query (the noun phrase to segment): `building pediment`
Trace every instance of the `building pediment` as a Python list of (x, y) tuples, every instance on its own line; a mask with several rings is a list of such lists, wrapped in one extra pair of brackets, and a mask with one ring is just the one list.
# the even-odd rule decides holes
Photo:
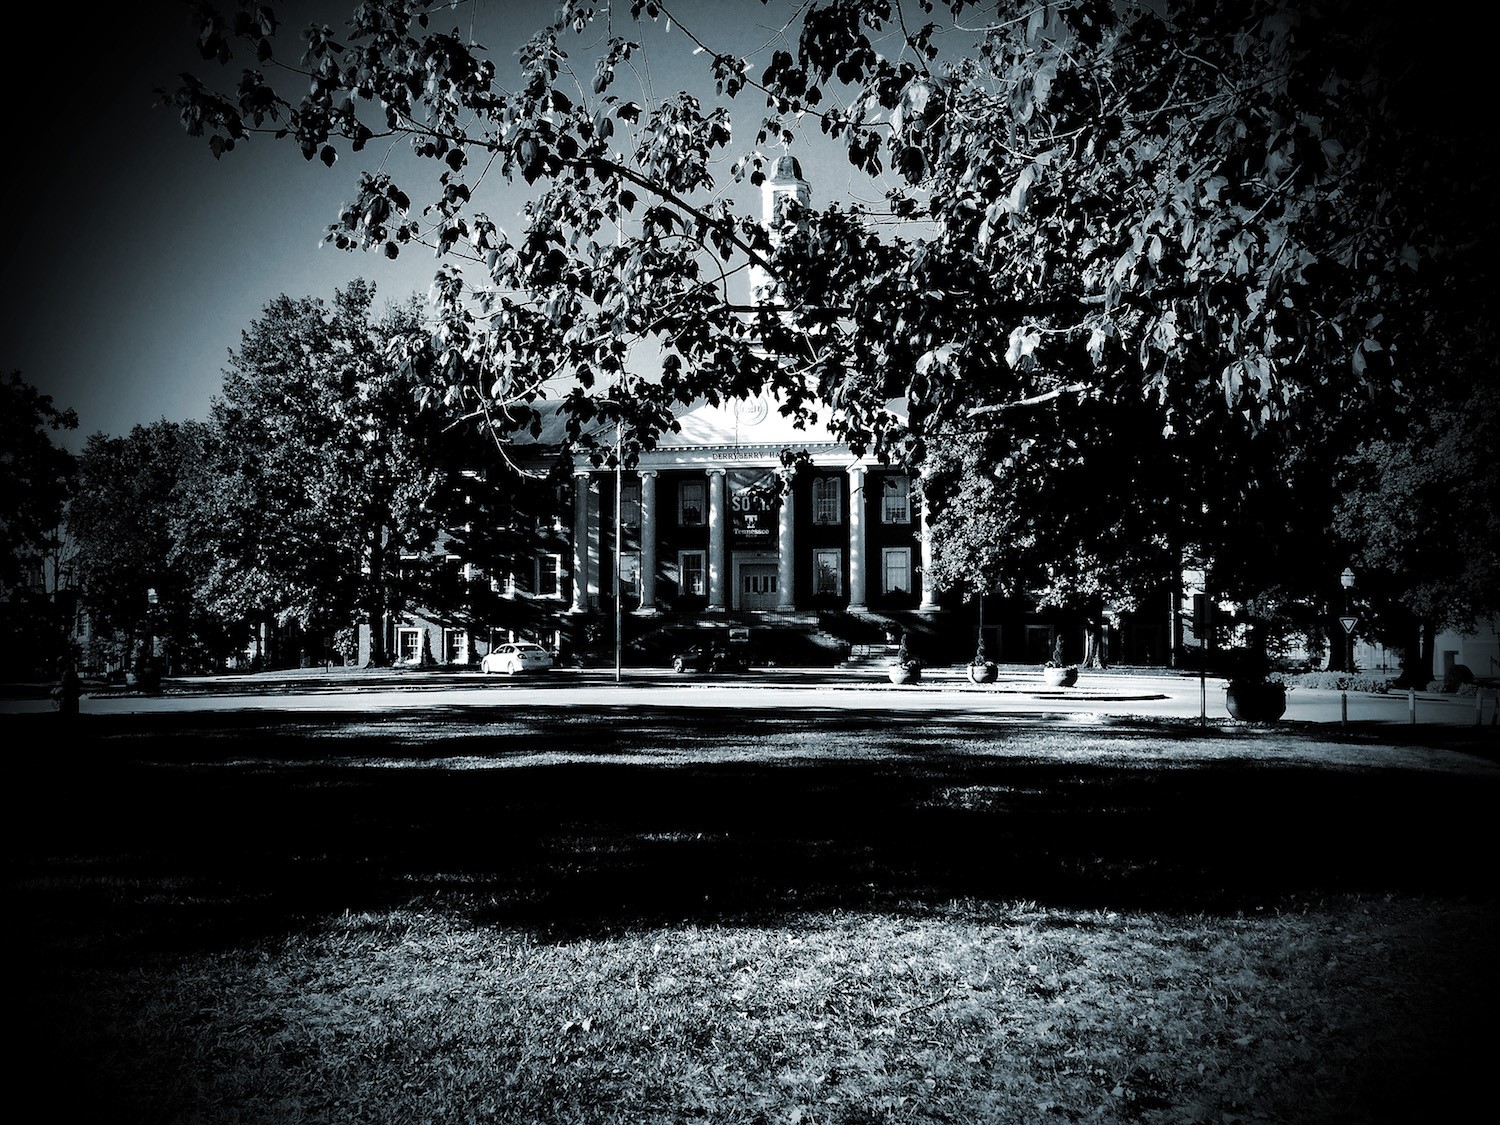
[(835, 439), (821, 422), (798, 428), (771, 396), (758, 396), (750, 399), (732, 399), (717, 405), (704, 403), (693, 406), (678, 417), (679, 432), (664, 435), (659, 444), (660, 449), (749, 446), (780, 448), (786, 446), (818, 446), (835, 444)]

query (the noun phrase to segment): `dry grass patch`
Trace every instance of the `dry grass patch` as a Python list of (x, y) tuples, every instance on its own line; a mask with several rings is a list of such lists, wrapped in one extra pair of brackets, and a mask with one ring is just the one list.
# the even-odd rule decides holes
[(121, 969), (96, 968), (68, 982), (89, 1001), (60, 1007), (89, 1013), (56, 1043), (111, 1122), (760, 1122), (1383, 1121), (1452, 1096), (1493, 980), (1485, 966), (1494, 915), (1475, 904), (1383, 899), (1304, 904), (1228, 918), (964, 905), (907, 914), (827, 913), (765, 925), (690, 925), (555, 942), (424, 908), (337, 917), (283, 940)]
[(1360, 1123), (1464, 1120), (1463, 1098), (1485, 1093), (1497, 1000), (1492, 815), (1500, 766), (1482, 730), (1460, 746), (1358, 732), (1256, 731), (1122, 720), (1105, 725), (993, 722), (953, 715), (649, 710), (638, 714), (563, 708), (399, 719), (177, 714), (86, 725), (90, 743), (59, 753), (39, 725), (12, 775), (18, 799), (4, 825), (16, 984), (14, 1070), (55, 1116), (120, 1125), (344, 1125), (355, 1122), (840, 1125), (946, 1122)]

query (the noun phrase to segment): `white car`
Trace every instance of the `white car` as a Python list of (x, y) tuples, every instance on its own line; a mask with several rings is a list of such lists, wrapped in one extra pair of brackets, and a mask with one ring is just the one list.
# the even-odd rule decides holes
[(522, 672), (545, 671), (553, 666), (552, 654), (537, 644), (529, 642), (513, 642), (500, 645), (483, 658), (481, 664), (482, 672), (486, 674), (503, 673), (511, 675)]

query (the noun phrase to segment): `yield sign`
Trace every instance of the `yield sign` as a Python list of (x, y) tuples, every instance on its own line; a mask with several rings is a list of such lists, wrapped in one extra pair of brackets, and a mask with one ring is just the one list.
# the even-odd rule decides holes
[(1353, 616), (1343, 616), (1338, 619), (1347, 633), (1352, 634), (1354, 628), (1358, 621), (1358, 618)]

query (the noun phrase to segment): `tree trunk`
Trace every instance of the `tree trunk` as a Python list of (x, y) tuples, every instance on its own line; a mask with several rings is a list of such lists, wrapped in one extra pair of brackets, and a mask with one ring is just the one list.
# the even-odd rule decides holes
[(1436, 627), (1429, 621), (1424, 621), (1420, 627), (1421, 641), (1421, 662), (1418, 670), (1422, 678), (1422, 682), (1416, 686), (1425, 688), (1428, 684), (1437, 678), (1435, 668), (1436, 652), (1435, 654)]
[(386, 648), (385, 611), (385, 575), (384, 528), (377, 526), (372, 534), (369, 550), (369, 571), (368, 602), (365, 608), (370, 630), (370, 663), (377, 667), (384, 667), (390, 662)]
[(1104, 624), (1101, 618), (1089, 618), (1085, 626), (1083, 667), (1105, 669), (1107, 665), (1103, 634)]
[(1436, 631), (1431, 624), (1424, 622), (1414, 622), (1404, 633), (1403, 642), (1400, 647), (1402, 672), (1394, 682), (1394, 687), (1425, 689), (1434, 678), (1434, 654)]

